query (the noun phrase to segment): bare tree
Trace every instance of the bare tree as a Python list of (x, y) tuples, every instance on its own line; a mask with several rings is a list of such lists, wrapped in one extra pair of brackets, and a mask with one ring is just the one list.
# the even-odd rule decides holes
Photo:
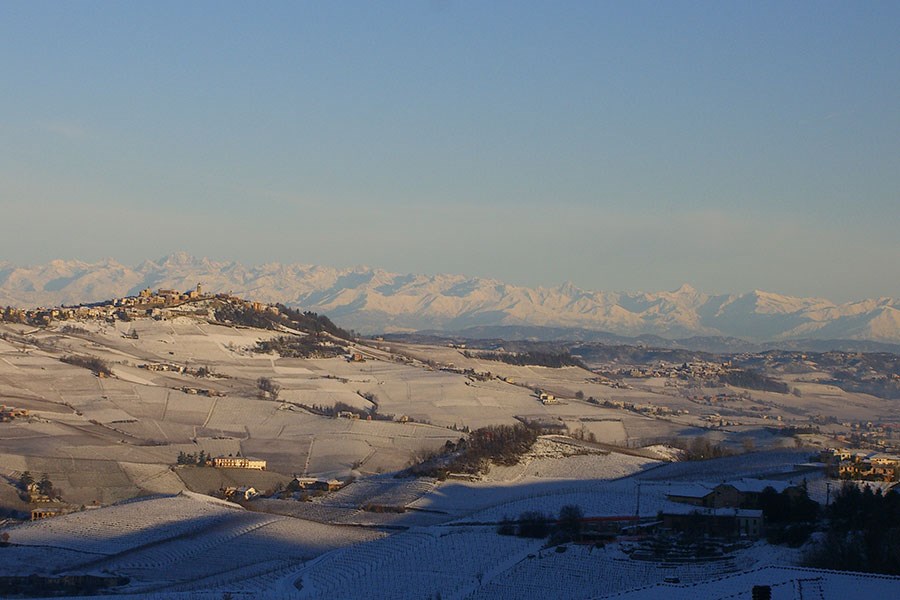
[(267, 397), (277, 401), (281, 390), (281, 386), (268, 377), (260, 377), (257, 381), (257, 386), (260, 393), (260, 397), (265, 398)]

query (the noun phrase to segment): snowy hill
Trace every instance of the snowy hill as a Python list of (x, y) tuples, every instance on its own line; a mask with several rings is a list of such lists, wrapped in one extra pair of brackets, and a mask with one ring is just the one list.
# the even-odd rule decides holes
[(627, 336), (657, 335), (669, 338), (693, 336), (728, 336), (752, 340), (841, 339), (900, 343), (900, 299), (882, 298), (839, 304), (817, 298), (799, 298), (758, 291), (728, 295), (708, 295), (686, 285), (672, 292), (626, 293), (582, 290), (569, 282), (553, 288), (515, 286), (495, 280), (453, 275), (397, 274), (367, 267), (340, 269), (314, 265), (274, 263), (251, 267), (234, 262), (218, 262), (181, 253), (129, 267), (110, 259), (94, 263), (59, 259), (43, 265), (22, 267), (0, 262), (0, 305), (28, 306), (82, 303), (135, 294), (144, 287), (190, 289), (200, 282), (208, 291), (226, 291), (267, 302), (279, 302), (327, 314), (343, 326), (367, 333), (431, 329), (449, 331), (486, 326), (534, 326), (578, 328)]

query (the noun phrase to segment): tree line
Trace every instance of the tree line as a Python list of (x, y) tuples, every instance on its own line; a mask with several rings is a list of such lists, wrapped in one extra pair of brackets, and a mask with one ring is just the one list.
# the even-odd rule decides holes
[(539, 430), (520, 424), (514, 425), (492, 425), (472, 431), (467, 438), (462, 438), (457, 442), (447, 441), (442, 451), (434, 456), (427, 457), (419, 463), (409, 468), (407, 472), (416, 475), (444, 478), (450, 473), (461, 473), (475, 475), (483, 472), (489, 468), (491, 463), (502, 465), (512, 465), (517, 463), (523, 455), (531, 449), (539, 434)]
[(111, 366), (105, 361), (96, 357), (73, 355), (66, 355), (60, 359), (62, 362), (91, 370), (95, 375), (108, 377), (112, 375)]
[(575, 366), (583, 368), (587, 368), (579, 359), (567, 352), (532, 351), (512, 353), (504, 352), (472, 352), (465, 350), (462, 355), (468, 358), (496, 361), (518, 366), (541, 366), (553, 368), (560, 368), (568, 366)]
[(336, 343), (323, 344), (317, 335), (311, 335), (304, 336), (281, 336), (267, 340), (260, 340), (254, 348), (254, 352), (266, 354), (273, 352), (285, 358), (331, 358), (343, 355), (346, 351), (345, 347)]
[(874, 491), (868, 485), (861, 489), (858, 485), (847, 483), (836, 492), (833, 502), (825, 509), (828, 518), (825, 536), (806, 557), (807, 566), (832, 569), (900, 575), (900, 494), (893, 492), (885, 494), (879, 489)]
[(303, 312), (286, 306), (282, 304), (276, 304), (279, 313), (268, 311), (258, 311), (248, 306), (223, 303), (215, 308), (215, 317), (218, 322), (230, 322), (244, 326), (262, 329), (276, 329), (278, 325), (285, 326), (312, 334), (327, 333), (342, 339), (353, 339), (354, 334), (335, 325), (328, 317), (309, 311)]

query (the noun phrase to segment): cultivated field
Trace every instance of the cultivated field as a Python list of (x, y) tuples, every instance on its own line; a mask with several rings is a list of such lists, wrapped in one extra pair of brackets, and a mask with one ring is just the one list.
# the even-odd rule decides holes
[[(381, 343), (356, 347), (366, 360), (285, 358), (252, 350), (273, 332), (219, 325), (188, 317), (128, 322), (73, 322), (42, 329), (0, 324), (0, 404), (28, 410), (28, 414), (0, 424), (0, 506), (6, 515), (21, 515), (31, 508), (16, 485), (24, 472), (49, 479), (72, 514), (3, 528), (9, 538), (0, 575), (28, 572), (51, 578), (73, 573), (128, 577), (120, 593), (152, 598), (282, 597), (287, 598), (497, 598), (530, 597), (593, 598), (673, 578), (687, 583), (767, 565), (796, 563), (798, 553), (778, 547), (745, 544), (717, 562), (661, 565), (632, 558), (622, 542), (599, 547), (566, 545), (564, 552), (543, 548), (545, 541), (497, 535), (497, 523), (534, 510), (553, 519), (564, 506), (578, 506), (587, 517), (653, 517), (674, 505), (666, 496), (686, 484), (712, 486), (724, 480), (755, 477), (804, 483), (819, 502), (830, 491), (823, 475), (808, 471), (810, 448), (794, 448), (799, 443), (828, 443), (828, 431), (802, 438), (781, 435), (778, 426), (809, 422), (813, 414), (856, 419), (896, 414), (889, 402), (861, 394), (850, 394), (810, 380), (794, 381), (802, 396), (725, 388), (730, 400), (718, 404), (698, 401), (694, 392), (660, 378), (626, 379), (617, 387), (601, 383), (596, 374), (581, 368), (524, 367), (466, 357), (456, 348)], [(398, 472), (479, 427), (522, 422), (540, 424), (547, 432), (515, 464), (493, 465), (478, 478), (416, 478)], [(209, 497), (223, 488), (249, 486), (259, 491), (279, 489), (296, 475), (351, 482), (342, 489), (306, 500), (263, 498), (244, 503), (247, 509)], [(663, 462), (679, 453), (666, 443), (698, 435), (748, 453), (704, 462)], [(241, 455), (267, 460), (267, 471), (175, 465), (178, 454)], [(111, 367), (111, 377), (60, 361), (70, 355), (99, 358)], [(260, 393), (260, 377), (280, 387), (277, 395)], [(362, 418), (330, 416), (336, 406)], [(556, 403), (542, 404), (538, 392), (554, 394)]]

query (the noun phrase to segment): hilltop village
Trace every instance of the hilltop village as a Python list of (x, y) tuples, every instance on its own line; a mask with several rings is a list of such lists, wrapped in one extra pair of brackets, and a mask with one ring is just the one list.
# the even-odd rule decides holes
[(127, 296), (98, 303), (67, 307), (24, 309), (6, 307), (0, 314), (2, 321), (13, 323), (22, 323), (37, 326), (47, 326), (54, 321), (93, 319), (126, 321), (139, 318), (162, 318), (166, 314), (191, 314), (200, 315), (206, 313), (211, 318), (215, 317), (210, 301), (214, 300), (241, 308), (278, 315), (279, 311), (278, 307), (258, 302), (247, 301), (230, 294), (209, 294), (203, 292), (202, 285), (198, 283), (195, 289), (184, 292), (167, 289), (144, 289), (136, 296)]

